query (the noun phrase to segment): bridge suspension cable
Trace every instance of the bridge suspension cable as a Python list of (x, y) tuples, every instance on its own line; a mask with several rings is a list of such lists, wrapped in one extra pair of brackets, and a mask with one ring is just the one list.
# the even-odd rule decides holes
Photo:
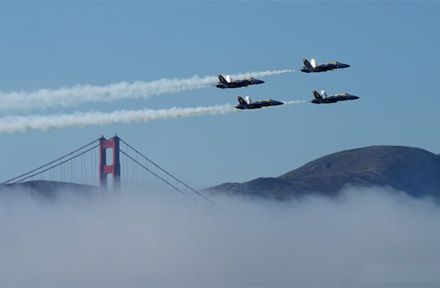
[[(67, 154), (39, 167), (32, 170), (28, 172), (15, 177), (0, 183), (0, 185), (12, 184), (16, 184), (22, 182), (27, 179), (31, 178), (59, 166), (80, 156), (98, 147), (99, 144), (92, 147), (76, 155), (73, 155), (79, 151), (81, 151), (87, 147), (98, 141), (100, 139), (97, 139)], [(58, 162), (70, 156), (70, 158), (59, 163)], [(44, 168), (47, 169), (42, 170)]]
[(150, 173), (171, 187), (175, 190), (192, 199), (195, 200), (194, 198), (190, 196), (180, 189), (174, 185), (154, 172), (150, 169), (145, 166), (122, 150), (120, 150), (120, 152), (131, 160)]
[[(182, 185), (187, 189), (202, 198), (206, 201), (215, 206), (220, 208), (218, 205), (206, 196), (182, 181), (161, 167), (125, 141), (116, 136), (109, 140), (106, 140), (102, 137), (91, 142), (83, 146), (48, 163), (38, 167), (28, 172), (12, 178), (1, 183), (0, 186), (10, 185), (19, 183), (37, 176), (44, 177), (45, 172), (50, 171), (52, 178), (55, 168), (59, 167), (62, 176), (60, 181), (64, 182), (65, 169), (66, 163), (70, 161), (70, 173), (73, 180), (76, 170), (79, 168), (81, 179), (86, 170), (84, 157), (79, 158), (81, 159), (79, 167), (75, 166), (74, 159), (83, 155), (100, 147), (100, 159), (99, 172), (103, 173), (103, 177), (110, 173), (111, 168), (115, 169), (115, 165), (119, 165), (119, 153), (121, 153), (140, 167), (173, 189), (198, 203), (197, 198), (191, 197), (195, 195), (183, 190), (178, 184)], [(109, 166), (106, 162), (106, 158), (105, 149), (113, 147), (113, 162), (117, 161)], [(127, 151), (121, 150), (117, 141), (120, 141), (126, 145)], [(121, 171), (120, 167), (112, 172), (119, 182), (120, 172), (116, 173), (116, 170)], [(138, 160), (138, 156), (147, 161), (145, 165)], [(150, 164), (156, 168), (156, 172), (146, 166)], [(133, 157), (126, 152), (130, 151), (137, 156)], [(169, 182), (169, 177), (179, 184)], [(159, 175), (158, 170), (165, 174), (165, 177)], [(100, 188), (104, 181), (99, 182)]]
[[(150, 163), (170, 177), (187, 188), (191, 191), (195, 193), (199, 196), (203, 198), (207, 201), (216, 206), (219, 207), (217, 204), (207, 197), (195, 189), (185, 183), (164, 169), (133, 147), (122, 139), (120, 137), (120, 141), (125, 144), (125, 145), (136, 153), (141, 157)], [(174, 189), (183, 194), (193, 199), (194, 200), (195, 199), (191, 197), (186, 194), (180, 189), (173, 185), (168, 181), (161, 177), (156, 173), (155, 173), (150, 169), (149, 169), (130, 156), (126, 153), (124, 151), (120, 150), (121, 154), (122, 153), (136, 163), (156, 177), (158, 178), (167, 184)]]

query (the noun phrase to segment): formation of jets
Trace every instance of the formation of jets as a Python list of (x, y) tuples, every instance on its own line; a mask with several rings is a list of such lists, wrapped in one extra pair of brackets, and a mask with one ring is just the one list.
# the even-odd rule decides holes
[[(315, 59), (311, 59), (310, 62), (304, 58), (303, 61), (304, 65), (300, 71), (307, 73), (331, 71), (337, 69), (349, 68), (351, 65), (338, 62), (331, 62), (318, 65)], [(228, 75), (224, 77), (220, 74), (218, 74), (219, 81), (215, 86), (222, 89), (229, 88), (235, 88), (246, 87), (250, 85), (264, 84), (264, 81), (259, 79), (249, 78), (234, 80)], [(314, 99), (309, 102), (316, 104), (322, 104), (335, 103), (340, 101), (355, 100), (360, 97), (346, 93), (327, 96), (327, 95), (323, 89), (320, 94), (315, 90), (313, 90)], [(243, 110), (248, 109), (258, 109), (264, 107), (283, 105), (284, 103), (279, 101), (270, 99), (266, 100), (252, 101), (249, 96), (246, 96), (244, 100), (241, 96), (237, 96), (239, 104), (234, 107), (237, 109)]]

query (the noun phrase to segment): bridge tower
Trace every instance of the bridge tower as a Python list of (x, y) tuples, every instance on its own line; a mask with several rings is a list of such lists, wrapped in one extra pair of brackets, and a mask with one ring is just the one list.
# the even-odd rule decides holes
[[(120, 163), (120, 149), (119, 151), (120, 143), (120, 139), (116, 134), (113, 138), (106, 140), (103, 135), (99, 140), (99, 153), (100, 157), (99, 170), (99, 188), (100, 194), (107, 192), (107, 175), (112, 174), (113, 193), (116, 193), (120, 191), (120, 178), (121, 174)], [(111, 165), (107, 165), (106, 149), (113, 149), (113, 162)]]

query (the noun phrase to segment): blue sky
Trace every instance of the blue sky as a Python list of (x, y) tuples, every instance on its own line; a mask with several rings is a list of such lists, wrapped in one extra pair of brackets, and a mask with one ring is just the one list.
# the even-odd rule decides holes
[(9, 134), (0, 134), (0, 176), (4, 180), (32, 169), (75, 149), (101, 136), (112, 137), (115, 133), (184, 181), (198, 189), (226, 182), (243, 182), (259, 177), (279, 176), (319, 157), (343, 150), (374, 145), (400, 145), (418, 147), (440, 154), (438, 129), (440, 100), (438, 93), (440, 37), (440, 1), (334, 1), (330, 2), (312, 1), (211, 1), (93, 2), (73, 1), (61, 2), (0, 2), (0, 91), (4, 93), (71, 87), (77, 84), (106, 85), (123, 81), (131, 82), (213, 75), (300, 68), (302, 58), (316, 58), (318, 62), (340, 61), (351, 64), (350, 68), (335, 72), (308, 74), (297, 72), (266, 78), (263, 85), (231, 90), (208, 88), (158, 96), (147, 99), (131, 99), (109, 103), (90, 103), (71, 108), (26, 112), (19, 115), (66, 113), (96, 111), (108, 112), (126, 109), (189, 107), (235, 104), (237, 95), (250, 95), (253, 99), (302, 100), (312, 99), (312, 90), (325, 90), (330, 94), (346, 92), (360, 96), (360, 100), (330, 105), (303, 104), (227, 115), (205, 116), (144, 123), (124, 124)]

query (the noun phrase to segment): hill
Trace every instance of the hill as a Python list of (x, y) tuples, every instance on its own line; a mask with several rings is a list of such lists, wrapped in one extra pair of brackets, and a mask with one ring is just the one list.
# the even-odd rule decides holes
[(15, 184), (11, 184), (0, 186), (0, 194), (7, 193), (12, 193), (23, 192), (27, 193), (33, 197), (43, 198), (51, 200), (55, 200), (61, 197), (68, 197), (73, 195), (81, 197), (98, 198), (98, 188), (93, 186), (72, 183), (38, 180), (36, 181), (31, 181)]
[(440, 156), (419, 148), (396, 146), (372, 146), (368, 147), (344, 151), (328, 155), (308, 163), (299, 168), (278, 177), (268, 178), (260, 178), (244, 183), (227, 183), (206, 189), (211, 193), (225, 193), (231, 195), (239, 195), (249, 197), (259, 197), (283, 200), (301, 197), (306, 194), (319, 194), (332, 197), (337, 195), (342, 188), (347, 185), (367, 187), (374, 186), (388, 186), (404, 192), (414, 197), (433, 196), (440, 199)]

